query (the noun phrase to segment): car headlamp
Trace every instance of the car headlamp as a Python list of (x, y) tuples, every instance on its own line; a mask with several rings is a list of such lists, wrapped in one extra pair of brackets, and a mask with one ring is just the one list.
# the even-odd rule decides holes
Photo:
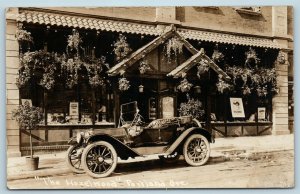
[(82, 138), (83, 134), (83, 132), (78, 132), (76, 135), (76, 140), (78, 144), (80, 144), (82, 140), (83, 136)]
[(92, 132), (91, 131), (87, 131), (83, 133), (85, 134), (82, 136), (86, 139), (88, 139), (92, 134)]

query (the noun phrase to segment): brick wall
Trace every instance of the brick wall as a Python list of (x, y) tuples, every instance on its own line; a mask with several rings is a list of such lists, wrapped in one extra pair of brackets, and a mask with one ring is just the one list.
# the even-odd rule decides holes
[(197, 27), (199, 28), (216, 30), (232, 32), (251, 34), (264, 35), (270, 36), (272, 33), (272, 7), (267, 6), (261, 8), (261, 15), (257, 15), (241, 14), (235, 11), (234, 7), (218, 7), (218, 9), (207, 8), (203, 7), (185, 7), (177, 8), (177, 18), (181, 21), (182, 25), (187, 26)]
[(6, 97), (7, 95), (6, 104), (7, 104), (6, 109), (6, 114), (7, 126), (6, 124), (7, 132), (7, 155), (20, 155), (19, 147), (20, 143), (19, 127), (15, 120), (10, 119), (12, 115), (11, 113), (13, 109), (16, 109), (19, 103), (19, 91), (16, 85), (16, 79), (18, 71), (19, 63), (19, 48), (18, 43), (15, 37), (16, 27), (17, 29), (16, 17), (16, 13), (19, 11), (15, 8), (11, 8), (7, 10), (6, 17)]
[(91, 8), (85, 7), (77, 7), (79, 8), (73, 7), (67, 7), (69, 8), (63, 7), (51, 7), (46, 9), (49, 9), (59, 11), (66, 11), (76, 13), (89, 14), (93, 15), (110, 17), (117, 18), (126, 19), (137, 20), (154, 22), (155, 21), (156, 13), (156, 8), (154, 7), (94, 7), (96, 8), (90, 7)]

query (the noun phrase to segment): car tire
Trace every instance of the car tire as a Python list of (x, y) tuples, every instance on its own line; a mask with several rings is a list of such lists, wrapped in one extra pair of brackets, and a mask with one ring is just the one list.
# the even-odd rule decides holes
[(109, 176), (115, 169), (117, 165), (118, 156), (117, 155), (115, 148), (109, 143), (105, 141), (100, 141), (91, 144), (86, 147), (83, 152), (82, 157), (82, 164), (84, 171), (92, 177), (97, 178), (101, 178)]
[(170, 164), (171, 163), (175, 163), (179, 160), (180, 156), (181, 155), (177, 152), (175, 152), (169, 155), (163, 155), (159, 156), (159, 159), (164, 163)]
[(67, 151), (66, 161), (69, 168), (75, 173), (84, 173), (84, 169), (82, 167), (81, 158), (82, 152), (79, 156), (77, 150), (79, 149), (83, 149), (82, 146), (77, 145), (73, 145), (69, 147)]
[(194, 166), (199, 166), (203, 165), (208, 161), (210, 154), (210, 145), (207, 139), (203, 135), (199, 134), (194, 134), (187, 138), (187, 139), (184, 144), (183, 149), (183, 153), (185, 160), (189, 165)]

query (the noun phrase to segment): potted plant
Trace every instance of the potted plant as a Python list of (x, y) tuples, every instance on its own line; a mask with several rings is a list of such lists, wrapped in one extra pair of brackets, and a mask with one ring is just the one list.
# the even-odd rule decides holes
[(30, 156), (26, 157), (26, 163), (29, 170), (36, 170), (38, 169), (39, 157), (33, 155), (32, 134), (32, 130), (34, 130), (43, 119), (43, 114), (40, 108), (36, 107), (30, 105), (29, 101), (25, 101), (24, 104), (19, 106), (18, 109), (13, 110), (12, 115), (13, 119), (15, 119), (19, 123), (20, 129), (29, 130), (30, 152)]
[[(202, 102), (198, 100), (192, 99), (194, 98), (189, 98), (187, 102), (183, 103), (180, 104), (179, 112), (181, 117), (187, 116), (191, 116), (193, 118), (200, 119), (204, 114), (205, 113), (202, 105)], [(188, 119), (188, 118), (189, 117), (185, 118)]]

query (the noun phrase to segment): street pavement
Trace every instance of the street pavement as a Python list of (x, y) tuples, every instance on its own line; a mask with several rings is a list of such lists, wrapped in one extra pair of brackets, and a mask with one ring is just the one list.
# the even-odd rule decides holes
[[(294, 151), (294, 134), (290, 134), (288, 135), (276, 135), (258, 136), (236, 137), (216, 138), (215, 143), (211, 144), (211, 151), (210, 162), (220, 162), (228, 160), (239, 159), (255, 159), (255, 157), (261, 157), (261, 155), (274, 152), (285, 151)], [(58, 153), (39, 155), (40, 158), (39, 169), (35, 171), (30, 171), (26, 169), (25, 162), (25, 157), (21, 157), (7, 158), (7, 179), (8, 181), (38, 177), (52, 176), (61, 175), (72, 173), (68, 168), (66, 164), (66, 152), (62, 152)], [(157, 161), (158, 157), (154, 155), (144, 158), (140, 157), (135, 159), (121, 160), (118, 161), (118, 167), (123, 165), (128, 168), (135, 167), (140, 161), (147, 162)]]

